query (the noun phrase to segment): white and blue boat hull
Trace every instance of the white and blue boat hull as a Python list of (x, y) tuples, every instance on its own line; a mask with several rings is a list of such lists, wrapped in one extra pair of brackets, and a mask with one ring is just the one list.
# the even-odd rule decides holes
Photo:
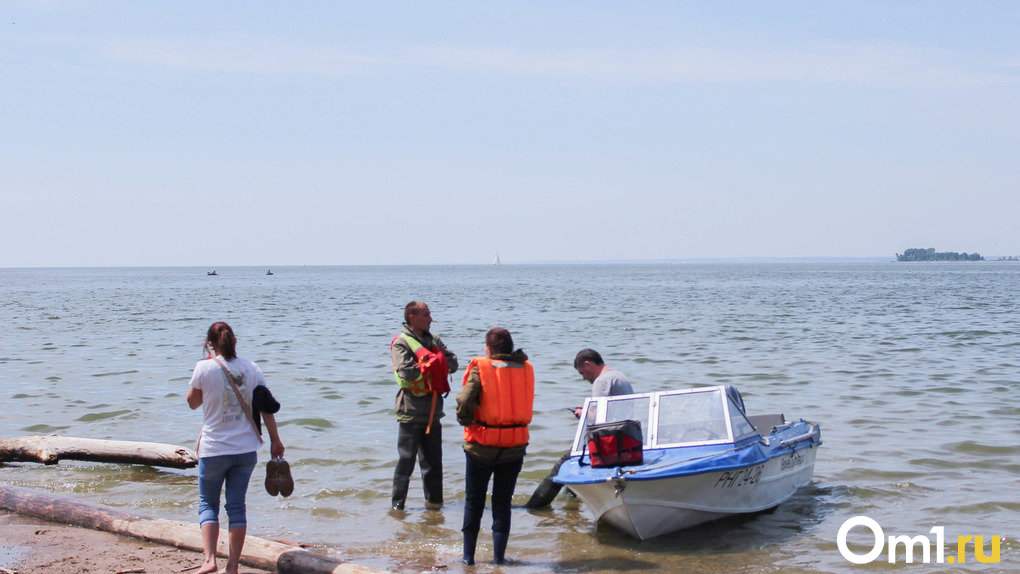
[(735, 514), (755, 513), (772, 508), (789, 499), (798, 489), (811, 482), (817, 449), (809, 447), (744, 468), (648, 480), (633, 479), (623, 475), (601, 482), (569, 485), (598, 520), (603, 521), (642, 540), (658, 536)]

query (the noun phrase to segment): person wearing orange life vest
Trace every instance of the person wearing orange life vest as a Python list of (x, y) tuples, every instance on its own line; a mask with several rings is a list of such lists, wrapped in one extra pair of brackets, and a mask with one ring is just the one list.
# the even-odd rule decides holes
[(506, 329), (497, 327), (487, 333), (485, 341), (486, 357), (475, 357), (465, 371), (462, 390), (457, 395), (457, 420), (464, 428), (466, 463), (465, 488), (466, 492), (465, 509), (462, 530), (464, 538), (462, 562), (469, 565), (474, 564), (474, 555), (490, 478), (493, 482), (492, 500), (494, 564), (503, 564), (509, 537), (511, 518), (511, 500), (529, 440), (528, 426), (532, 420), (535, 382), (532, 364), (522, 350), (513, 350), (513, 339)]
[(432, 317), (428, 305), (419, 301), (413, 301), (405, 306), (403, 331), (391, 341), (391, 357), (395, 379), (399, 386), (395, 403), (395, 410), (398, 422), (398, 461), (394, 471), (391, 502), (392, 509), (403, 510), (416, 459), (421, 469), (426, 505), (430, 509), (438, 509), (443, 505), (442, 462), (442, 426), (440, 420), (443, 415), (443, 397), (449, 391), (448, 376), (459, 368), (457, 358), (438, 337), (430, 332)]

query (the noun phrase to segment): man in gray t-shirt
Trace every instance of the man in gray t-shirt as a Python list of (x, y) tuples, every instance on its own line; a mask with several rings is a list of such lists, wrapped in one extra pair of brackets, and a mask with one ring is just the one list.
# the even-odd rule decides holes
[[(605, 365), (603, 360), (599, 353), (591, 349), (584, 349), (577, 354), (574, 361), (574, 367), (583, 378), (592, 384), (592, 397), (612, 396), (633, 394), (632, 386), (623, 373)], [(549, 505), (562, 488), (560, 484), (554, 482), (553, 478), (558, 472), (561, 465), (571, 457), (569, 449), (554, 466), (549, 474), (544, 478), (531, 497), (525, 504), (524, 508), (541, 508)], [(579, 418), (584, 407), (576, 407), (573, 414)]]
[(621, 372), (611, 367), (606, 366), (600, 374), (596, 377), (592, 383), (592, 397), (625, 395), (634, 393), (631, 384)]
[[(592, 383), (592, 397), (612, 396), (634, 394), (631, 384), (623, 373), (605, 364), (600, 354), (592, 349), (584, 349), (577, 354), (574, 361), (574, 367), (584, 380)], [(580, 416), (581, 409), (579, 406), (575, 411), (575, 416)]]

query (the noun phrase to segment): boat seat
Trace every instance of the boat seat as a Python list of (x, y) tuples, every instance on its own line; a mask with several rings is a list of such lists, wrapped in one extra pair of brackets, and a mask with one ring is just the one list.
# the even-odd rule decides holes
[(760, 434), (765, 435), (772, 434), (774, 428), (785, 423), (785, 416), (780, 412), (779, 414), (766, 414), (747, 416), (748, 420)]

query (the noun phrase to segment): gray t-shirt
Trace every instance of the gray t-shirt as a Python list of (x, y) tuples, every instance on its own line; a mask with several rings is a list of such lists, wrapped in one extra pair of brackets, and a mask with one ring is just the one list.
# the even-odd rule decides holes
[(612, 368), (608, 368), (601, 373), (592, 383), (592, 397), (612, 396), (633, 394), (632, 386), (623, 373)]

